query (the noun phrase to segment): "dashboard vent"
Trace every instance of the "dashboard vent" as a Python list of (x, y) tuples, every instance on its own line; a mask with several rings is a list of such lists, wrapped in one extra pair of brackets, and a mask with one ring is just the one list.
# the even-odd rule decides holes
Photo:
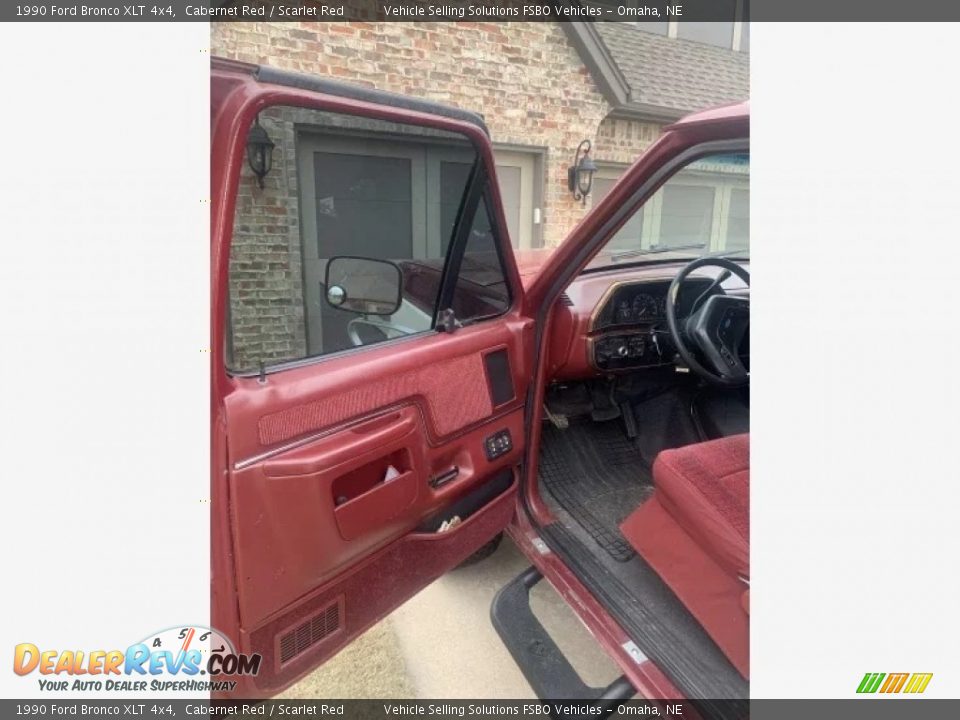
[(339, 630), (341, 625), (341, 601), (338, 599), (290, 630), (280, 635), (278, 644), (279, 650), (279, 662), (281, 666), (294, 659), (310, 648)]
[(565, 292), (560, 295), (559, 300), (561, 304), (568, 307), (572, 307), (574, 303), (567, 293)]

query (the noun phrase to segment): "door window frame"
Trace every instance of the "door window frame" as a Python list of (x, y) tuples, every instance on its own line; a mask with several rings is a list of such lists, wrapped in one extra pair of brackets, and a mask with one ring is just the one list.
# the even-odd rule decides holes
[[(259, 113), (270, 108), (287, 107), (379, 120), (414, 127), (433, 129), (460, 135), (472, 146), (476, 165), (483, 183), (476, 198), (488, 203), (491, 228), (508, 298), (508, 303), (503, 313), (479, 319), (478, 323), (490, 322), (514, 311), (522, 299), (522, 287), (505, 223), (499, 189), (487, 169), (496, 163), (486, 127), (440, 115), (427, 115), (428, 122), (419, 122), (424, 116), (413, 118), (404, 109), (386, 105), (378, 105), (375, 112), (366, 112), (353, 99), (336, 96), (319, 98), (306, 91), (285, 88), (271, 94), (270, 100), (248, 102), (232, 127), (228, 139), (232, 163), (224, 189), (235, 197), (243, 177), (240, 168), (245, 163), (246, 139)], [(214, 234), (227, 240), (215, 257), (221, 265), (213, 309), (220, 332), (219, 362), (215, 362), (225, 380), (258, 378), (306, 367), (362, 352), (377, 350), (439, 334), (437, 323), (439, 299), (431, 328), (420, 332), (371, 344), (264, 365), (260, 369), (240, 370), (230, 367), (232, 332), (230, 320), (230, 249), (233, 243), (236, 218), (236, 203), (231, 203), (224, 217), (218, 218)], [(439, 300), (448, 286), (452, 297), (466, 243), (451, 242), (443, 262)], [(471, 227), (480, 204), (462, 217), (469, 217)], [(374, 139), (386, 139), (379, 133), (368, 133)], [(297, 173), (300, 177), (300, 161), (298, 157)], [(368, 134), (358, 132), (360, 139)]]

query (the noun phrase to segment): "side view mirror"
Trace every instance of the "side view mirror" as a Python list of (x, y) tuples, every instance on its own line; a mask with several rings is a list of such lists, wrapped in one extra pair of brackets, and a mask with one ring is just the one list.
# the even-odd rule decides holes
[(326, 267), (325, 282), (326, 291), (325, 298), (329, 305), (340, 310), (361, 314), (387, 316), (394, 314), (400, 308), (402, 293), (402, 271), (398, 265), (389, 261), (361, 257), (337, 256), (329, 260)]

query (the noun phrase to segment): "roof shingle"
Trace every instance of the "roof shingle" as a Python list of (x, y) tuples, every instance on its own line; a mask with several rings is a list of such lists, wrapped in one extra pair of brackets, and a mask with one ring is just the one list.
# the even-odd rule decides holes
[(630, 89), (630, 103), (678, 111), (678, 114), (743, 100), (749, 99), (749, 54), (734, 51), (687, 40), (666, 37), (643, 31), (627, 23), (599, 22), (592, 24)]

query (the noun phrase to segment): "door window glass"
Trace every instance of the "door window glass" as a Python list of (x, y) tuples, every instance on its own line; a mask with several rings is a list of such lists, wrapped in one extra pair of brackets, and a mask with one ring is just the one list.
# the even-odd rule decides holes
[(452, 308), (458, 321), (466, 323), (501, 314), (507, 310), (510, 304), (509, 290), (498, 252), (488, 205), (485, 200), (475, 217), (466, 245), (455, 287)]
[(412, 214), (411, 159), (385, 156), (315, 152), (313, 158), (316, 224), (315, 238), (318, 248), (318, 256), (326, 258), (353, 253), (357, 247), (363, 247), (365, 255), (384, 259), (409, 257), (412, 253)]
[(446, 254), (454, 228), (455, 222), (459, 211), (464, 189), (467, 184), (472, 168), (472, 164), (450, 161), (440, 161), (440, 211), (442, 254)]
[(270, 169), (259, 180), (245, 161), (240, 177), (230, 259), (228, 330), (229, 367), (236, 372), (247, 373), (289, 362), (432, 331), (444, 263), (476, 157), (474, 146), (463, 136), (431, 129), (300, 108), (278, 106), (263, 110), (257, 119), (273, 144)]

